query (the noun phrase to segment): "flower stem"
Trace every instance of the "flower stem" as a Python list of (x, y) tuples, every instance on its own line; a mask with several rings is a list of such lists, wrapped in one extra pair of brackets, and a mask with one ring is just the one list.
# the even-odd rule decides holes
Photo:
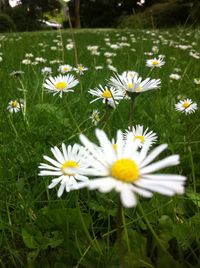
[(123, 218), (123, 210), (120, 198), (119, 196), (118, 205), (116, 218), (117, 224), (117, 250), (118, 250), (120, 266), (118, 267), (122, 268), (125, 267), (124, 264), (124, 258), (122, 250), (122, 234)]
[(134, 105), (135, 99), (137, 95), (136, 93), (133, 93), (130, 95), (131, 99), (130, 108), (129, 121), (129, 125), (132, 126), (133, 124), (133, 117)]

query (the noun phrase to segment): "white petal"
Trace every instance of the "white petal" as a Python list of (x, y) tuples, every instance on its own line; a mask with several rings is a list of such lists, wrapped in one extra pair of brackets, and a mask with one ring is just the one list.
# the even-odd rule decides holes
[(61, 167), (61, 164), (53, 159), (45, 155), (44, 154), (43, 158), (55, 166), (59, 168)]
[(170, 156), (162, 160), (156, 162), (152, 164), (141, 169), (140, 172), (141, 175), (147, 174), (158, 170), (166, 167), (173, 166), (179, 164), (179, 155), (174, 155)]
[(123, 189), (121, 190), (120, 195), (121, 201), (123, 206), (129, 208), (129, 207), (133, 207), (136, 206), (137, 202), (137, 200), (135, 196), (134, 192), (132, 192), (130, 188), (128, 186), (124, 185)]
[(167, 148), (167, 144), (163, 144), (157, 147), (152, 151), (151, 152), (141, 164), (140, 167), (143, 167), (147, 165), (151, 162), (163, 151)]

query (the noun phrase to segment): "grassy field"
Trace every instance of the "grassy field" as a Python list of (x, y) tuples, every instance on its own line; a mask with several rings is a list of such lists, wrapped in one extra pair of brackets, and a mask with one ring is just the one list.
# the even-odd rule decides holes
[[(64, 94), (62, 98), (48, 94), (42, 86), (46, 78), (41, 71), (43, 67), (52, 67), (52, 77), (59, 75), (58, 67), (62, 64), (76, 65), (73, 49), (69, 51), (72, 36), (69, 31), (7, 34), (0, 36), (0, 82), (0, 117), (1, 122), (0, 139), (0, 267), (53, 267), (57, 268), (72, 267), (132, 267), (136, 268), (143, 267), (200, 267), (200, 181), (199, 157), (200, 131), (199, 110), (191, 114), (185, 114), (175, 110), (175, 104), (179, 101), (190, 97), (199, 106), (200, 85), (193, 81), (200, 77), (199, 59), (200, 55), (200, 29), (177, 29), (158, 31), (97, 30), (76, 30), (75, 37), (79, 62), (89, 69), (82, 75), (71, 72), (80, 81), (74, 91)], [(43, 155), (52, 156), (50, 147), (79, 143), (79, 134), (83, 133), (92, 140), (96, 142), (94, 131), (96, 127), (90, 118), (93, 110), (98, 109), (100, 113), (100, 119), (97, 128), (104, 129), (110, 139), (115, 138), (118, 129), (124, 130), (128, 128), (130, 120), (130, 100), (121, 100), (116, 109), (108, 108), (101, 100), (89, 103), (95, 98), (87, 92), (101, 84), (105, 87), (113, 73), (114, 67), (119, 74), (125, 71), (134, 70), (144, 78), (149, 77), (162, 80), (160, 89), (152, 90), (139, 94), (134, 103), (133, 124), (139, 124), (154, 131), (159, 136), (156, 145), (167, 143), (169, 147), (163, 155), (179, 154), (181, 162), (177, 167), (166, 168), (163, 173), (172, 173), (186, 176), (185, 194), (169, 197), (158, 194), (149, 199), (138, 197), (138, 206), (131, 208), (124, 208), (122, 212), (121, 245), (120, 250), (117, 241), (118, 221), (117, 214), (118, 194), (113, 191), (107, 194), (94, 191), (83, 190), (66, 192), (58, 199), (57, 194), (58, 187), (47, 189), (53, 176), (45, 177), (38, 176), (40, 163), (45, 162)], [(165, 64), (160, 68), (150, 68), (145, 65), (147, 59), (157, 58), (159, 54), (164, 55)], [(7, 108), (10, 100), (24, 100), (24, 108), (17, 113), (10, 113)], [(87, 46), (98, 46), (96, 55), (92, 55)], [(28, 58), (27, 53), (31, 53), (30, 64), (24, 64), (24, 59)], [(179, 80), (170, 78), (171, 73), (181, 75)], [(12, 71), (24, 71), (20, 76), (12, 75)], [(114, 53), (110, 55), (105, 52)]]

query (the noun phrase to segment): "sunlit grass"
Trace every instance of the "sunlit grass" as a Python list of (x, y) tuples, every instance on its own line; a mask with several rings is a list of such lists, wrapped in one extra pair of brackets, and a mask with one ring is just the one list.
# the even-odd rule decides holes
[[(193, 114), (187, 116), (174, 110), (174, 106), (180, 98), (187, 97), (199, 103), (199, 94), (200, 86), (193, 82), (194, 78), (200, 77), (199, 60), (188, 55), (190, 50), (200, 51), (199, 37), (200, 31), (189, 29), (175, 29), (168, 31), (159, 31), (151, 36), (151, 32), (139, 31), (97, 30), (75, 31), (79, 63), (89, 68), (82, 77), (74, 74), (80, 82), (73, 93), (68, 93), (61, 98), (44, 92), (42, 86), (45, 78), (41, 73), (41, 67), (51, 66), (56, 77), (59, 64), (49, 64), (53, 60), (59, 60), (66, 64), (75, 65), (73, 50), (68, 51), (65, 47), (71, 37), (69, 32), (44, 32), (0, 35), (0, 50), (3, 60), (0, 64), (0, 76), (1, 80), (0, 97), (1, 122), (0, 135), (0, 185), (1, 189), (0, 216), (0, 266), (5, 267), (64, 267), (119, 267), (119, 257), (117, 253), (116, 236), (117, 223), (115, 217), (117, 210), (117, 197), (114, 192), (107, 195), (85, 190), (63, 194), (62, 198), (57, 198), (57, 189), (47, 190), (51, 178), (38, 177), (38, 164), (43, 161), (42, 154), (50, 155), (50, 147), (79, 142), (79, 134), (84, 133), (95, 142), (94, 131), (95, 127), (90, 120), (93, 109), (99, 109), (102, 119), (97, 126), (105, 130), (110, 138), (115, 137), (117, 129), (126, 130), (129, 122), (129, 101), (120, 102), (116, 109), (107, 111), (101, 102), (89, 103), (93, 99), (87, 90), (96, 87), (100, 84), (105, 85), (113, 72), (108, 69), (104, 52), (115, 52), (112, 65), (117, 68), (119, 73), (129, 70), (137, 71), (143, 77), (160, 78), (162, 82), (161, 89), (147, 92), (136, 98), (133, 117), (134, 124), (142, 124), (158, 134), (158, 144), (165, 143), (169, 145), (167, 154), (175, 153), (180, 155), (181, 163), (178, 167), (167, 169), (170, 172), (187, 176), (186, 195), (170, 198), (156, 195), (151, 199), (140, 199), (139, 207), (123, 210), (123, 223), (122, 244), (124, 259), (124, 267), (179, 267), (198, 267), (200, 246), (199, 242), (200, 218), (199, 209), (200, 205), (199, 162), (200, 127), (198, 110)], [(151, 51), (153, 45), (159, 46), (159, 54), (165, 55), (166, 64), (161, 68), (151, 70), (145, 66), (145, 60), (154, 57), (143, 54)], [(21, 113), (11, 114), (7, 111), (8, 101), (15, 99), (26, 98), (26, 114)], [(25, 57), (25, 53), (31, 53), (36, 57), (42, 57), (48, 61), (35, 65), (23, 65), (22, 61)], [(131, 47), (125, 47), (115, 51), (106, 44), (104, 38), (109, 38), (112, 44), (122, 42), (129, 43)], [(92, 56), (87, 49), (87, 45), (99, 45), (100, 56)], [(179, 68), (180, 80), (170, 81), (169, 74), (176, 73), (175, 68)], [(21, 70), (25, 73), (18, 78), (11, 77), (10, 73), (16, 70)], [(182, 50), (176, 45), (192, 45), (191, 49)], [(95, 70), (95, 66), (103, 66), (102, 70)], [(51, 50), (51, 46), (56, 46), (57, 50)], [(125, 42), (122, 37), (126, 37)]]

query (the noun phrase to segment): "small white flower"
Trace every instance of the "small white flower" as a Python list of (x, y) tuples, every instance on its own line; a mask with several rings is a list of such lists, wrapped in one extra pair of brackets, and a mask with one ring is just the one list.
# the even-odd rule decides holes
[(16, 113), (23, 109), (24, 106), (23, 101), (21, 98), (19, 101), (15, 100), (11, 100), (9, 103), (7, 108), (10, 113)]
[(27, 65), (31, 64), (31, 60), (29, 59), (24, 59), (23, 61), (22, 59), (22, 64)]
[(152, 68), (154, 68), (159, 67), (159, 68), (163, 66), (165, 63), (165, 62), (162, 57), (157, 58), (159, 59), (153, 58), (155, 59), (150, 59), (146, 60), (146, 66)]
[(68, 50), (72, 50), (74, 48), (74, 44), (72, 43), (70, 43), (66, 45), (66, 49)]
[(73, 67), (70, 65), (66, 64), (64, 65), (60, 65), (58, 69), (59, 72), (63, 74), (67, 73), (68, 72), (72, 71)]
[(149, 130), (147, 127), (144, 131), (142, 125), (135, 125), (137, 126), (128, 127), (128, 130), (126, 130), (125, 137), (126, 139), (130, 134), (131, 132), (134, 141), (135, 140), (139, 140), (140, 142), (140, 143), (139, 147), (143, 147), (145, 143), (149, 145), (149, 147), (154, 143), (155, 143), (157, 139), (157, 135), (153, 131), (149, 131)]
[(40, 171), (39, 176), (53, 176), (58, 178), (51, 179), (52, 181), (48, 188), (51, 189), (60, 183), (60, 186), (57, 194), (59, 198), (63, 194), (64, 190), (69, 193), (71, 189), (75, 189), (77, 184), (77, 180), (80, 181), (86, 181), (89, 179), (83, 174), (89, 165), (85, 160), (85, 149), (81, 146), (77, 144), (73, 145), (74, 146), (69, 145), (66, 147), (62, 142), (62, 151), (55, 146), (51, 150), (54, 156), (55, 160), (45, 155), (42, 157), (52, 165), (44, 163), (40, 163), (39, 167)]
[(50, 75), (52, 72), (52, 68), (50, 67), (45, 67), (41, 69), (42, 74), (45, 75)]
[(178, 74), (171, 74), (169, 77), (174, 80), (180, 80), (181, 78), (182, 77)]
[(88, 92), (92, 95), (98, 97), (96, 98), (89, 103), (92, 103), (98, 100), (102, 99), (103, 103), (105, 103), (113, 107), (115, 107), (122, 98), (123, 100), (123, 96), (122, 93), (118, 90), (112, 87), (108, 88), (107, 86), (103, 87), (102, 85), (98, 85), (100, 86), (94, 89), (90, 89)]
[(91, 119), (93, 124), (94, 124), (96, 127), (100, 120), (100, 113), (96, 108), (95, 110), (93, 110), (91, 117), (90, 115), (90, 119)]
[(81, 75), (85, 74), (83, 73), (89, 69), (81, 64), (80, 64), (76, 67), (78, 68), (74, 68), (74, 71), (79, 74)]
[(175, 108), (176, 110), (186, 114), (186, 115), (189, 114), (193, 113), (198, 109), (197, 107), (197, 103), (192, 101), (193, 100), (186, 98), (188, 99), (182, 100), (180, 100), (176, 105), (175, 103)]
[(92, 179), (86, 182), (82, 182), (77, 185), (78, 189), (86, 187), (90, 190), (98, 189), (101, 193), (107, 193), (113, 190), (119, 193), (122, 204), (126, 207), (133, 207), (137, 205), (136, 193), (144, 197), (152, 197), (154, 192), (169, 196), (173, 196), (175, 194), (184, 194), (184, 182), (186, 179), (184, 176), (171, 174), (153, 174), (161, 169), (179, 164), (179, 155), (172, 155), (156, 162), (152, 163), (168, 146), (165, 144), (159, 146), (149, 153), (149, 145), (146, 143), (139, 152), (138, 147), (140, 143), (138, 140), (133, 141), (132, 134), (128, 135), (126, 140), (123, 139), (123, 135), (121, 131), (117, 131), (117, 137), (115, 147), (103, 131), (96, 129), (96, 135), (101, 147), (97, 147), (97, 145), (88, 140), (84, 135), (80, 135), (80, 139), (82, 143), (89, 152), (87, 156), (87, 160), (90, 164), (91, 168), (86, 171), (86, 175), (94, 177)]
[(195, 84), (200, 85), (200, 78), (195, 78), (194, 81)]
[(52, 76), (45, 80), (45, 82), (43, 85), (43, 86), (48, 92), (52, 92), (53, 94), (53, 96), (57, 94), (59, 94), (60, 97), (62, 97), (63, 92), (72, 92), (75, 90), (71, 89), (76, 86), (79, 82), (73, 75), (69, 74), (65, 75), (67, 76), (59, 75), (56, 77), (52, 77)]

